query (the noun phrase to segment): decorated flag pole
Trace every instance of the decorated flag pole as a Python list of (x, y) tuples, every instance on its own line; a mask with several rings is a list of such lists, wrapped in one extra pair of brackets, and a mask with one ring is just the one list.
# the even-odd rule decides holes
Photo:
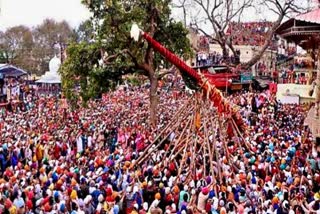
[(228, 100), (224, 98), (221, 92), (215, 86), (210, 83), (206, 77), (202, 74), (197, 72), (197, 71), (190, 67), (182, 60), (167, 49), (145, 32), (144, 32), (134, 23), (132, 27), (130, 33), (132, 38), (136, 41), (138, 41), (140, 36), (141, 36), (152, 46), (154, 50), (158, 52), (166, 59), (171, 63), (177, 67), (180, 71), (190, 76), (197, 81), (197, 84), (203, 89), (206, 94), (208, 99), (210, 99), (215, 107), (217, 107), (219, 113), (227, 116), (231, 116), (241, 131), (244, 132), (246, 131), (246, 125), (237, 109), (234, 107), (232, 105)]

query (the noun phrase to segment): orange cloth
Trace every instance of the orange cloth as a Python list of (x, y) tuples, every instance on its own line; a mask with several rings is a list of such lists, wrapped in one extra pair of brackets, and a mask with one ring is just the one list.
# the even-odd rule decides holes
[(156, 193), (155, 195), (155, 199), (160, 200), (161, 198), (161, 197), (160, 193)]
[(196, 112), (195, 117), (195, 125), (196, 129), (200, 129), (201, 123), (201, 116), (199, 112)]

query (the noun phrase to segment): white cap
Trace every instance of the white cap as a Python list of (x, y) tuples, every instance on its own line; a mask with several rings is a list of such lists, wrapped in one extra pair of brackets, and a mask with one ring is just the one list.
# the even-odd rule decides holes
[(146, 212), (148, 209), (148, 204), (149, 203), (145, 202), (143, 204), (143, 208)]
[(131, 193), (132, 189), (131, 185), (130, 187), (129, 185), (126, 189), (126, 190), (127, 193)]
[(138, 192), (138, 187), (136, 186), (133, 187), (133, 192), (136, 193)]
[(98, 197), (98, 201), (101, 202), (103, 202), (104, 198), (102, 194), (101, 193)]

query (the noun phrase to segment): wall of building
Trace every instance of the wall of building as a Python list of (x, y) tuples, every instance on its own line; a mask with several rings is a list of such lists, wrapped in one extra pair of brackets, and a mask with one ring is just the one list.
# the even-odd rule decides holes
[[(244, 63), (249, 61), (259, 49), (259, 47), (249, 46), (241, 46), (235, 45), (234, 48), (240, 50), (240, 62)], [(265, 61), (269, 61), (274, 58), (276, 54), (275, 52), (270, 50), (266, 50), (261, 60)], [(222, 54), (222, 50), (219, 44), (210, 44), (210, 52), (214, 52)]]
[(309, 96), (309, 92), (313, 86), (309, 85), (290, 84), (278, 84), (277, 87), (277, 95), (276, 93), (277, 99), (282, 99), (282, 97), (290, 95), (296, 95), (300, 97), (300, 103), (306, 103), (314, 101), (316, 94), (314, 92), (312, 97)]
[[(243, 63), (247, 62), (259, 51), (259, 47), (252, 46), (238, 45), (237, 45), (233, 48), (240, 50), (240, 62)], [(274, 69), (274, 67), (271, 62), (275, 62), (276, 58), (276, 51), (266, 50), (264, 54), (259, 61), (260, 62), (266, 65), (267, 69), (267, 72), (262, 75), (271, 75), (271, 73)], [(221, 47), (217, 44), (210, 44), (210, 52), (214, 52), (222, 54), (222, 51)], [(258, 75), (258, 73), (255, 69), (255, 67), (254, 66), (252, 70), (254, 76)], [(230, 52), (232, 51), (230, 50), (229, 50)]]
[[(252, 46), (235, 46), (234, 45), (235, 49), (239, 49), (241, 54), (240, 55), (240, 62), (247, 62), (252, 58), (253, 54)], [(210, 44), (210, 52), (214, 52), (222, 54), (222, 50), (220, 46), (221, 45), (215, 44)], [(230, 49), (229, 51), (231, 52)]]

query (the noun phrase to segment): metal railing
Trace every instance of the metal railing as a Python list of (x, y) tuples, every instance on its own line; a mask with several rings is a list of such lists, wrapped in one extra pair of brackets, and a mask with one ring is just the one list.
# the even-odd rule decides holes
[(289, 34), (295, 33), (299, 33), (303, 32), (308, 33), (320, 33), (320, 27), (318, 26), (305, 26), (303, 27), (292, 27), (281, 32), (282, 35), (285, 36)]

